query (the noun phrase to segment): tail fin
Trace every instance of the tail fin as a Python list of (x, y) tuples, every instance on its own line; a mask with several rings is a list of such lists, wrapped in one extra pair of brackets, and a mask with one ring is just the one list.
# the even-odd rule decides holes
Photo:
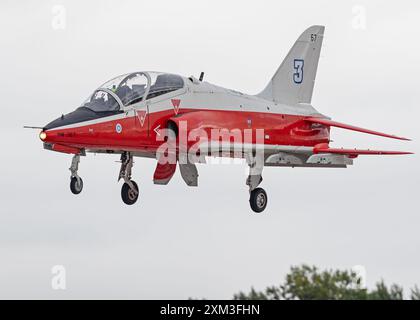
[(325, 27), (323, 26), (311, 26), (303, 32), (297, 40), (280, 66), (266, 87), (258, 96), (265, 99), (277, 102), (295, 105), (301, 103), (310, 104), (312, 96), (315, 79)]

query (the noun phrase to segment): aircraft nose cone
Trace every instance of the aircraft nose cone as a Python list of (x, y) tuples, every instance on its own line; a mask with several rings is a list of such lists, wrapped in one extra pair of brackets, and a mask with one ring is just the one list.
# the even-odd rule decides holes
[(58, 132), (53, 130), (47, 130), (45, 127), (39, 134), (39, 136), (40, 140), (45, 144), (43, 145), (47, 144), (57, 142), (57, 138), (59, 138)]
[(39, 137), (41, 140), (41, 141), (45, 142), (47, 138), (47, 134), (44, 130), (40, 132)]

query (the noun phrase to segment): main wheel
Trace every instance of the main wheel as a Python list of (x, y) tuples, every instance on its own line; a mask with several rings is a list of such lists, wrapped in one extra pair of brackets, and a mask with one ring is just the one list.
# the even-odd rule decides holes
[(252, 190), (250, 194), (250, 198), (249, 200), (251, 208), (253, 211), (258, 213), (262, 212), (266, 208), (268, 199), (265, 190), (261, 188), (257, 188), (253, 190)]
[(125, 183), (123, 185), (121, 191), (121, 195), (122, 199), (125, 204), (130, 205), (134, 204), (137, 200), (139, 195), (139, 189), (135, 181), (131, 180), (132, 185), (133, 183), (134, 189), (131, 188), (129, 184)]
[(72, 193), (77, 195), (78, 194), (82, 191), (83, 187), (83, 182), (82, 178), (72, 177), (70, 183), (70, 189)]

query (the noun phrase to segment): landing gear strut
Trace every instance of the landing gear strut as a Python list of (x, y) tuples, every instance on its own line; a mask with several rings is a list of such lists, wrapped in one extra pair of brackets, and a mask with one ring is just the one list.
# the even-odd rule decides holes
[(78, 154), (73, 156), (71, 166), (69, 169), (71, 172), (70, 189), (72, 193), (77, 195), (78, 194), (82, 191), (83, 187), (83, 181), (81, 177), (79, 177), (78, 173), (77, 173), (80, 160), (80, 154), (79, 156)]
[(262, 176), (263, 161), (261, 165), (261, 163), (254, 158), (252, 159), (247, 159), (249, 167), (249, 174), (247, 178), (246, 183), (249, 187), (250, 196), (249, 201), (252, 210), (257, 213), (264, 211), (267, 205), (268, 199), (267, 194), (263, 188), (258, 188), (263, 179)]
[(118, 182), (121, 178), (125, 180), (121, 190), (121, 195), (122, 199), (125, 204), (130, 205), (134, 204), (137, 200), (139, 195), (139, 189), (135, 181), (131, 180), (131, 172), (133, 165), (133, 156), (129, 152), (125, 152), (121, 154), (121, 167), (118, 180)]

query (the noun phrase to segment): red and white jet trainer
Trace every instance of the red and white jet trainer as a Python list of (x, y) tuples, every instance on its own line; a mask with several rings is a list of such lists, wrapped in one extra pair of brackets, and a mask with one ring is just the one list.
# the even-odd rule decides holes
[(119, 178), (125, 180), (120, 193), (125, 204), (133, 205), (139, 196), (139, 188), (131, 177), (134, 156), (156, 158), (158, 162), (154, 174), (154, 183), (167, 184), (172, 177), (178, 163), (183, 180), (190, 186), (198, 186), (197, 163), (206, 162), (206, 156), (243, 157), (251, 168), (246, 182), (249, 187), (251, 209), (256, 212), (262, 212), (267, 204), (267, 193), (258, 187), (262, 180), (263, 166), (314, 167), (344, 168), (360, 155), (389, 155), (406, 154), (410, 152), (349, 149), (330, 147), (330, 128), (335, 127), (402, 140), (408, 139), (336, 122), (317, 112), (311, 104), (312, 94), (324, 32), (324, 26), (312, 26), (302, 33), (264, 90), (255, 96), (213, 85), (196, 78), (156, 72), (136, 72), (120, 76), (102, 85), (76, 110), (53, 121), (43, 127), (40, 136), (45, 149), (72, 154), (70, 190), (75, 194), (82, 192), (83, 182), (78, 173), (79, 161), (87, 152), (121, 154), (121, 167)]

